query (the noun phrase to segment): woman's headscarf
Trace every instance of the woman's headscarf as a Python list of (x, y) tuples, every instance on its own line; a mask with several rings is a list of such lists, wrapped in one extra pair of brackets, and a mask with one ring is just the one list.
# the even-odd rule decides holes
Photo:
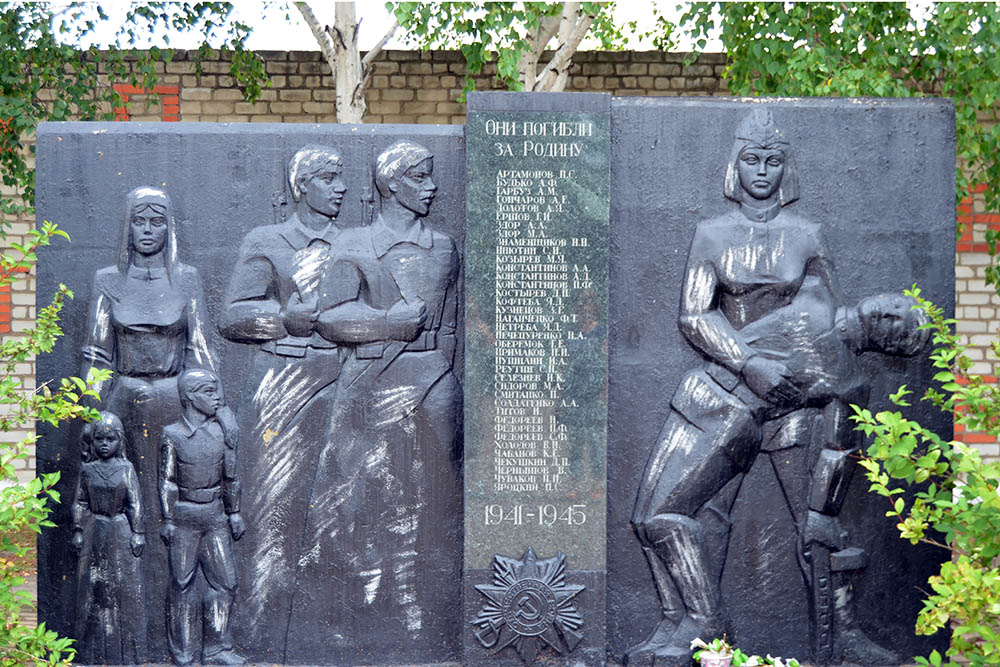
[(141, 186), (134, 189), (126, 196), (123, 227), (117, 266), (118, 272), (125, 277), (133, 261), (135, 251), (131, 239), (131, 218), (135, 212), (151, 208), (164, 215), (167, 221), (167, 228), (163, 251), (164, 255), (164, 262), (168, 278), (173, 281), (178, 263), (178, 249), (174, 211), (169, 195), (161, 189), (147, 186)]

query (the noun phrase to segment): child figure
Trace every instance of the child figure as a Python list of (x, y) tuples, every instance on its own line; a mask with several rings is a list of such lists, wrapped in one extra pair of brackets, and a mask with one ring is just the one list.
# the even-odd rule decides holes
[(147, 631), (140, 557), (146, 544), (143, 529), (141, 492), (136, 472), (126, 456), (125, 432), (121, 420), (112, 412), (100, 412), (98, 422), (84, 426), (83, 459), (71, 512), (73, 525), (72, 547), (79, 553), (79, 583), (76, 636), (79, 642), (78, 661), (87, 664), (139, 664), (147, 661)]
[[(167, 603), (168, 642), (174, 661), (179, 665), (190, 664), (195, 661), (199, 603), (202, 608), (202, 663), (232, 665), (245, 664), (245, 659), (234, 651), (229, 624), (237, 580), (231, 537), (238, 540), (246, 529), (240, 514), (240, 486), (237, 472), (236, 429), (222, 403), (218, 377), (211, 371), (198, 369), (185, 371), (177, 381), (183, 413), (180, 420), (164, 428), (161, 454), (160, 495), (163, 517), (161, 535), (168, 547), (171, 578)], [(195, 580), (200, 569), (209, 586), (200, 600)]]

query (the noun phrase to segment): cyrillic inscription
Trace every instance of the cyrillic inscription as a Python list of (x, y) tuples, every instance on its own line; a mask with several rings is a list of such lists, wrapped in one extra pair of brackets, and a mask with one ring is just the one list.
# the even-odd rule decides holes
[(472, 113), (467, 131), (470, 177), (468, 220), (466, 443), (466, 543), (477, 547), (466, 561), (485, 568), (495, 552), (532, 546), (542, 551), (572, 553), (575, 566), (603, 570), (603, 520), (605, 512), (605, 453), (606, 449), (608, 168), (609, 123), (606, 115), (579, 113)]
[[(573, 261), (571, 240), (554, 236), (554, 220), (566, 214), (567, 187), (572, 184), (573, 170), (503, 170), (496, 172), (496, 333), (494, 445), (494, 490), (501, 491), (529, 492), (558, 490), (569, 465), (567, 428), (556, 415), (555, 408), (579, 408), (573, 399), (564, 397), (567, 340), (574, 335), (579, 316), (566, 310), (572, 291), (591, 287), (588, 264)], [(550, 127), (562, 133), (574, 131), (581, 136), (592, 136), (592, 123), (513, 123), (516, 127), (543, 134)]]

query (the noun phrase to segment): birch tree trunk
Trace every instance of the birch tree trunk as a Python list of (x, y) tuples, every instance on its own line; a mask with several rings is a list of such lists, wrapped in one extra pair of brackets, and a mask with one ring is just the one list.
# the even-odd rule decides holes
[[(568, 77), (568, 70), (572, 63), (572, 58), (596, 18), (596, 14), (585, 12), (580, 2), (566, 2), (559, 17), (548, 17), (540, 23), (532, 40), (532, 49), (523, 56), (519, 69), (523, 90), (541, 92), (558, 92), (564, 90)], [(538, 72), (538, 62), (547, 44), (554, 35), (558, 37), (558, 43), (550, 59), (543, 67), (542, 71)]]
[(362, 58), (357, 42), (359, 22), (355, 15), (355, 2), (335, 2), (333, 26), (321, 26), (313, 11), (306, 2), (296, 2), (295, 4), (319, 45), (322, 53), (335, 78), (336, 119), (342, 123), (361, 123), (367, 110), (365, 92), (371, 83), (374, 67), (373, 62), (395, 31), (398, 24), (394, 23), (377, 45)]

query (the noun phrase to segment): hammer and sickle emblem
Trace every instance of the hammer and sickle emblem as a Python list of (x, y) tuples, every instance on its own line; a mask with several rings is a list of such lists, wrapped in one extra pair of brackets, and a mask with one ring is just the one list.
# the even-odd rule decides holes
[(540, 601), (536, 593), (532, 592), (527, 592), (516, 601), (517, 609), (516, 613), (520, 620), (526, 623), (530, 623), (536, 621), (541, 617), (542, 613), (538, 607), (534, 603)]

